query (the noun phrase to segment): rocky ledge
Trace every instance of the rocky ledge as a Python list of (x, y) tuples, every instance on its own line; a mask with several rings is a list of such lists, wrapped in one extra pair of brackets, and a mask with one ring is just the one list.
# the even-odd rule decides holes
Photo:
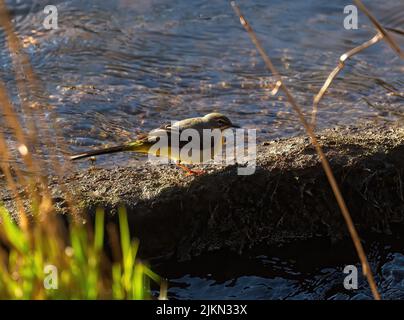
[[(116, 211), (119, 206), (126, 207), (132, 235), (140, 239), (141, 255), (148, 258), (175, 256), (180, 259), (186, 259), (207, 251), (219, 249), (231, 249), (239, 252), (259, 244), (271, 245), (316, 237), (337, 240), (347, 236), (347, 229), (314, 149), (306, 137), (301, 136), (266, 142), (257, 146), (257, 168), (253, 175), (239, 176), (235, 166), (207, 168), (207, 173), (201, 176), (187, 176), (172, 165), (152, 166), (146, 163), (131, 167), (121, 167), (110, 169), (94, 167), (66, 175), (63, 179), (66, 187), (83, 210), (91, 214), (98, 207), (105, 207), (110, 221), (115, 222), (117, 218)], [(404, 184), (403, 180), (404, 160), (404, 129), (397, 126), (372, 125), (360, 127), (349, 127), (329, 129), (318, 133), (319, 140), (329, 160), (342, 191), (353, 219), (361, 235), (373, 232), (391, 234), (398, 231), (404, 224)], [(57, 205), (63, 209), (64, 200), (56, 183), (51, 183)], [(3, 188), (0, 195), (7, 206), (12, 210), (12, 200)]]

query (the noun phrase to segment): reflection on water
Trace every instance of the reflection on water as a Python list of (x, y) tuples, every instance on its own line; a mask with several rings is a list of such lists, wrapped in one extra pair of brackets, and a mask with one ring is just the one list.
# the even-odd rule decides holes
[[(281, 248), (260, 249), (256, 252), (252, 252), (248, 255), (240, 256), (226, 252), (209, 254), (189, 262), (169, 264), (165, 263), (158, 267), (159, 273), (170, 278), (169, 293), (170, 299), (331, 299), (373, 299), (369, 287), (365, 278), (361, 273), (357, 257), (351, 243), (347, 242), (331, 245), (324, 245), (324, 241), (317, 241), (288, 245)], [(367, 250), (370, 263), (374, 273), (377, 284), (383, 299), (404, 299), (404, 251), (400, 239), (382, 239), (375, 239), (368, 242)], [(348, 275), (343, 272), (345, 265), (355, 265), (358, 269), (358, 290), (346, 290), (343, 285), (344, 278)]]
[[(169, 1), (163, 0), (121, 1), (59, 1), (55, 3), (59, 13), (59, 30), (49, 30), (43, 28), (45, 0), (32, 0), (9, 4), (15, 19), (14, 23), (37, 73), (45, 84), (58, 117), (57, 122), (71, 146), (71, 151), (80, 151), (89, 146), (126, 140), (155, 127), (163, 121), (204, 114), (215, 110), (220, 111), (246, 127), (259, 129), (259, 138), (270, 138), (300, 133), (301, 127), (282, 96), (274, 97), (270, 95), (272, 80), (230, 7), (228, 1)], [(343, 25), (343, 8), (346, 1), (287, 1), (270, 1), (238, 2), (252, 23), (264, 45), (284, 75), (288, 77), (287, 83), (306, 110), (310, 110), (312, 99), (341, 54), (371, 37), (375, 32), (362, 14), (359, 20), (360, 30), (344, 30)], [(320, 107), (319, 122), (322, 127), (357, 122), (366, 119), (394, 119), (403, 113), (403, 97), (391, 93), (392, 88), (398, 92), (403, 91), (403, 64), (387, 45), (380, 43), (352, 61), (335, 83)], [(403, 27), (403, 2), (396, 0), (384, 2), (368, 1), (370, 7), (385, 24), (391, 27)], [(6, 50), (0, 50), (0, 75), (13, 87), (10, 59)], [(396, 38), (404, 44), (404, 37)]]

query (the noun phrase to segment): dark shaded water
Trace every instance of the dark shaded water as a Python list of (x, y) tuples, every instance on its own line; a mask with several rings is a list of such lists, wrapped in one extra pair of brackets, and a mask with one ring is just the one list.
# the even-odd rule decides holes
[[(205, 255), (188, 262), (179, 263), (173, 262), (154, 266), (160, 274), (165, 274), (171, 279), (169, 286), (169, 298), (174, 299), (373, 299), (365, 277), (361, 274), (361, 268), (353, 246), (349, 240), (336, 244), (330, 244), (326, 239), (310, 241), (286, 245), (279, 248), (258, 248), (243, 256), (233, 253), (223, 251)], [(402, 237), (395, 238), (389, 237), (377, 238), (373, 237), (365, 241), (366, 251), (379, 289), (383, 299), (404, 299), (404, 249), (402, 245)], [(344, 278), (348, 275), (343, 272), (346, 265), (355, 265), (358, 270), (358, 290), (348, 290), (344, 288)]]
[[(225, 113), (234, 121), (248, 128), (257, 128), (259, 140), (301, 133), (301, 127), (282, 96), (270, 96), (272, 79), (233, 13), (228, 1), (181, 0), (53, 1), (59, 12), (59, 30), (45, 30), (42, 25), (45, 15), (42, 10), (49, 1), (34, 0), (29, 1), (7, 1), (14, 17), (14, 25), (25, 46), (35, 70), (46, 87), (56, 120), (72, 152), (82, 151), (90, 146), (124, 141), (157, 126), (163, 121), (204, 114), (215, 110)], [(320, 259), (311, 264), (300, 254), (312, 251), (312, 244), (301, 244), (284, 255), (283, 251), (239, 257), (220, 253), (207, 256), (195, 262), (161, 266), (161, 274), (165, 273), (172, 279), (171, 296), (179, 298), (328, 298), (369, 297), (369, 291), (362, 289), (355, 293), (347, 293), (341, 286), (341, 267), (345, 259), (355, 262), (355, 256), (346, 258), (346, 250), (338, 251), (339, 260), (328, 262)], [(343, 25), (343, 8), (349, 1), (305, 1), (238, 1), (259, 37), (283, 75), (288, 78), (287, 83), (306, 111), (311, 109), (312, 100), (341, 54), (369, 39), (375, 32), (365, 16), (359, 15), (359, 30), (344, 30)], [(348, 63), (345, 71), (337, 79), (320, 107), (319, 126), (326, 127), (369, 120), (392, 121), (401, 120), (404, 110), (403, 97), (390, 92), (404, 92), (404, 65), (385, 43), (379, 43)], [(404, 298), (404, 263), (403, 246), (387, 244), (380, 238), (370, 245), (383, 293), (386, 298)], [(379, 1), (373, 0), (366, 2), (386, 26), (400, 28), (404, 27), (404, 4), (401, 0)], [(5, 80), (10, 91), (16, 93), (9, 52), (5, 48), (4, 35), (0, 35), (0, 77)], [(101, 158), (97, 164), (132, 165), (130, 155)], [(404, 46), (404, 37), (396, 37), (400, 44)], [(338, 249), (332, 246), (325, 251)]]

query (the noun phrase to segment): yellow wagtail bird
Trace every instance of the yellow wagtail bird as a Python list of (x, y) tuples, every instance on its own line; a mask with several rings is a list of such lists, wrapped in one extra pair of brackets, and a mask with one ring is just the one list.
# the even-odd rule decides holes
[[(222, 132), (229, 128), (240, 128), (234, 124), (225, 116), (219, 113), (211, 113), (201, 117), (190, 118), (174, 122), (171, 124), (165, 124), (134, 141), (124, 144), (112, 147), (96, 150), (94, 150), (71, 156), (70, 159), (75, 160), (89, 157), (99, 155), (126, 151), (130, 151), (142, 154), (151, 154), (156, 156), (163, 157), (176, 161), (177, 165), (189, 174), (199, 174), (204, 171), (192, 170), (180, 163), (195, 163), (189, 161), (189, 158), (185, 159), (181, 159), (180, 150), (189, 141), (180, 141), (179, 136), (185, 129), (193, 129), (197, 131), (200, 137), (203, 137), (203, 130), (208, 129), (213, 130), (218, 129)], [(200, 153), (203, 154), (203, 149), (205, 145), (211, 146), (210, 154), (212, 158), (216, 154), (221, 150), (222, 144), (222, 137), (219, 143), (213, 143), (205, 144), (200, 140)], [(159, 148), (157, 152), (152, 148), (159, 140), (164, 134), (168, 139), (166, 147)], [(173, 139), (177, 139), (179, 151), (173, 152), (172, 143)]]

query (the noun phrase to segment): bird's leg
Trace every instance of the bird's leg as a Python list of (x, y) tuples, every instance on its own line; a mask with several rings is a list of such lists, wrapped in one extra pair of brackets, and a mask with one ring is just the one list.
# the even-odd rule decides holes
[(199, 170), (191, 169), (184, 165), (179, 162), (176, 162), (176, 165), (180, 168), (186, 172), (186, 175), (201, 175), (207, 173), (203, 170)]

